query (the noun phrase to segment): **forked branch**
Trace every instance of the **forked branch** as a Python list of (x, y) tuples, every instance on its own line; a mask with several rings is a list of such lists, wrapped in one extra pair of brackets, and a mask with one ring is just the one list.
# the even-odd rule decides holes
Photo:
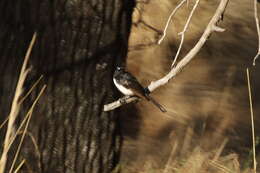
[(175, 8), (171, 13), (169, 17), (168, 18), (166, 25), (163, 32), (163, 36), (158, 40), (158, 44), (162, 44), (161, 43), (165, 37), (166, 35), (169, 24), (172, 18), (180, 7), (188, 0), (182, 0)]
[(196, 0), (196, 2), (192, 9), (188, 18), (182, 32), (181, 32), (177, 35), (181, 35), (181, 41), (176, 54), (173, 62), (171, 66), (172, 67), (174, 66), (176, 62), (182, 47), (184, 40), (185, 36), (185, 32), (186, 32), (190, 23), (190, 22), (195, 10), (197, 7), (200, 1), (201, 0)]
[[(169, 82), (169, 80), (176, 76), (196, 55), (205, 43), (211, 33), (216, 32), (222, 32), (225, 30), (216, 25), (221, 20), (229, 0), (221, 0), (221, 1), (214, 15), (208, 24), (203, 34), (197, 43), (189, 52), (176, 66), (177, 67), (172, 68), (169, 73), (162, 78), (158, 80), (151, 83), (148, 87), (148, 88), (151, 92), (163, 85), (164, 85)], [(138, 100), (138, 98), (134, 97), (123, 97), (119, 99), (121, 101), (116, 101), (112, 103), (105, 105), (104, 106), (104, 111), (109, 111), (121, 106), (124, 104), (134, 101)]]

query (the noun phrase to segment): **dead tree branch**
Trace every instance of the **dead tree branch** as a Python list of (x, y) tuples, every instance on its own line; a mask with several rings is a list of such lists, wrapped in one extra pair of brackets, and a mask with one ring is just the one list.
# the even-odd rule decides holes
[(116, 101), (106, 105), (104, 105), (104, 111), (109, 111), (117, 108), (125, 104), (126, 104), (130, 103), (134, 101), (138, 101), (139, 98), (137, 97), (133, 97), (125, 96)]
[(211, 33), (214, 32), (222, 32), (225, 30), (224, 29), (217, 26), (217, 24), (221, 18), (222, 15), (228, 2), (228, 0), (222, 0), (219, 5), (216, 11), (216, 12), (210, 21), (203, 34), (200, 39), (197, 43), (182, 60), (178, 63), (176, 67), (171, 70), (167, 75), (160, 79), (156, 81), (151, 83), (148, 87), (148, 88), (151, 92), (155, 90), (157, 88), (161, 86), (166, 84), (171, 79), (179, 73), (195, 56), (199, 51), (207, 40)]
[(163, 32), (163, 36), (159, 39), (161, 40), (158, 40), (158, 44), (162, 44), (161, 43), (165, 37), (166, 35), (167, 30), (170, 22), (172, 18), (180, 7), (188, 0), (182, 0), (175, 8), (170, 15), (168, 19), (165, 27)]
[(185, 32), (186, 32), (190, 23), (190, 22), (195, 10), (197, 7), (200, 1), (201, 0), (197, 0), (194, 6), (193, 7), (192, 11), (191, 11), (189, 16), (184, 27), (183, 31), (178, 34), (179, 35), (181, 35), (181, 41), (176, 54), (173, 62), (171, 66), (172, 67), (173, 67), (177, 60), (179, 54), (181, 50), (184, 40), (185, 36)]
[[(176, 66), (177, 67), (172, 68), (170, 72), (162, 78), (156, 81), (151, 83), (148, 87), (149, 91), (151, 92), (155, 90), (157, 88), (169, 82), (169, 80), (176, 76), (195, 56), (199, 51), (202, 47), (212, 32), (221, 32), (225, 30), (216, 25), (221, 19), (222, 17), (229, 0), (221, 0), (221, 1), (214, 15), (207, 26), (203, 34), (197, 43), (189, 52)], [(129, 98), (124, 97), (119, 99), (119, 100), (109, 104), (105, 105), (104, 106), (104, 111), (109, 111), (121, 106), (122, 105), (126, 102), (131, 102), (136, 100), (139, 99), (135, 97), (131, 97)], [(128, 100), (131, 99), (131, 101)]]

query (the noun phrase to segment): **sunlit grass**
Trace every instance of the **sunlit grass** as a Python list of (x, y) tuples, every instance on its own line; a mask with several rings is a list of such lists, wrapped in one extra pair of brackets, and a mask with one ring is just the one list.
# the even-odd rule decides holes
[[(20, 134), (22, 135), (21, 139), (16, 150), (16, 152), (14, 158), (13, 158), (10, 170), (7, 172), (18, 172), (19, 170), (25, 162), (24, 158), (18, 165), (16, 169), (15, 168), (16, 161), (18, 157), (26, 134), (33, 111), (34, 108), (40, 97), (43, 93), (46, 87), (46, 85), (44, 85), (37, 97), (33, 103), (25, 116), (22, 121), (18, 126), (18, 128), (16, 128), (16, 126), (15, 122), (19, 113), (21, 109), (22, 104), (24, 101), (33, 90), (42, 78), (42, 76), (38, 79), (28, 92), (23, 97), (21, 96), (25, 93), (23, 91), (24, 83), (30, 70), (27, 66), (30, 55), (34, 44), (36, 39), (36, 33), (34, 33), (33, 37), (27, 50), (25, 57), (19, 77), (14, 96), (12, 103), (11, 109), (9, 114), (5, 121), (0, 125), (0, 129), (2, 129), (7, 122), (8, 122), (5, 136), (3, 149), (1, 154), (0, 165), (0, 173), (2, 173), (6, 172), (6, 165), (8, 158), (8, 153), (17, 136)], [(21, 129), (24, 128), (23, 130)]]

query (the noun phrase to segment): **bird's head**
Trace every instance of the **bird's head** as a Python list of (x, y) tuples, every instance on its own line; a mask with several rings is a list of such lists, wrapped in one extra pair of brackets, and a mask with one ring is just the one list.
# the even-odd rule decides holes
[(115, 71), (114, 72), (114, 77), (120, 75), (123, 71), (124, 73), (124, 68), (119, 66), (117, 66)]
[(123, 71), (124, 69), (124, 67), (117, 66), (116, 69), (116, 71)]

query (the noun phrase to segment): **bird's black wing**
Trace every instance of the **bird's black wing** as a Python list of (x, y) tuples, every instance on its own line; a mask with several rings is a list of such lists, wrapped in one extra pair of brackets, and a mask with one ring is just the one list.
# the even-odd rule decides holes
[(144, 96), (145, 98), (145, 93), (144, 89), (137, 79), (134, 76), (127, 72), (126, 72), (122, 74), (121, 75), (119, 79), (119, 83), (123, 85), (125, 87), (132, 90), (135, 94), (136, 95), (143, 98)]

